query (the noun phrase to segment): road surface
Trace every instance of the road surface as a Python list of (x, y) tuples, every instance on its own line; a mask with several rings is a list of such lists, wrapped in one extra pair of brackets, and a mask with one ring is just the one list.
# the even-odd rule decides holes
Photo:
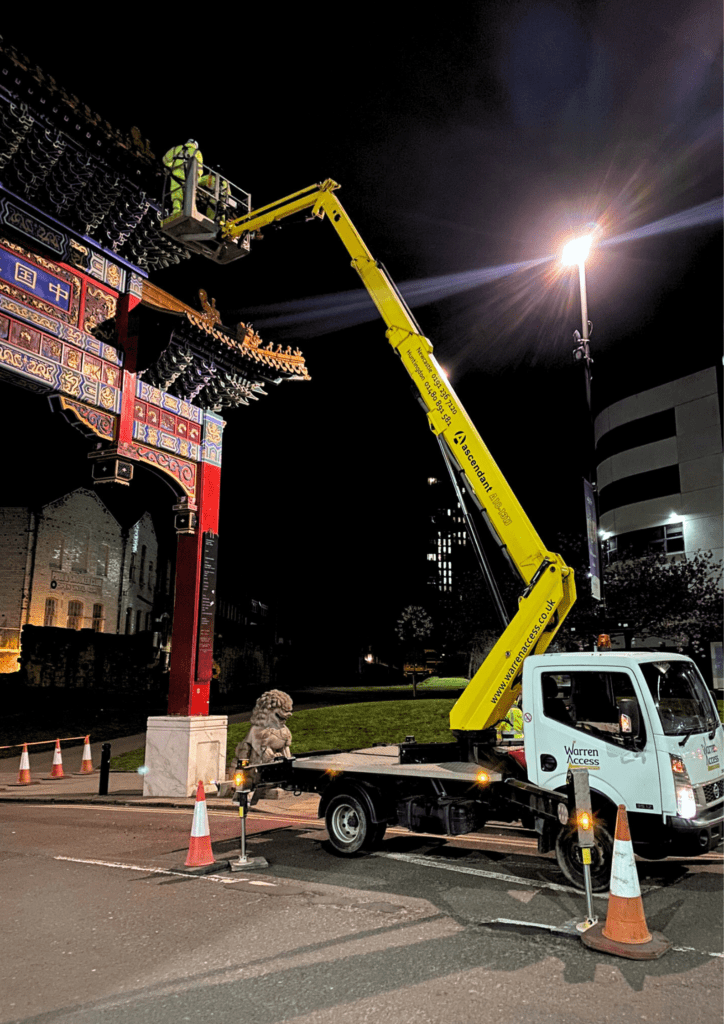
[[(714, 853), (696, 861), (638, 862), (648, 926), (665, 933), (676, 947), (659, 961), (635, 962), (589, 951), (565, 926), (586, 916), (583, 896), (567, 887), (553, 859), (538, 857), (528, 834), (503, 827), (487, 841), (475, 836), (451, 842), (389, 830), (380, 852), (368, 858), (340, 859), (326, 851), (320, 822), (286, 807), (278, 817), (253, 811), (250, 817), (249, 853), (269, 859), (267, 871), (190, 877), (182, 873), (191, 825), (190, 809), (8, 803), (0, 805), (4, 929), (0, 965), (0, 1024), (177, 1024), (186, 1020), (230, 1024), (358, 1024), (386, 1019), (397, 1024), (469, 1024), (470, 1019), (504, 1022), (666, 1022), (693, 1019), (699, 1024), (720, 1024), (722, 1000), (722, 857)], [(238, 853), (239, 820), (233, 813), (212, 809), (208, 816), (217, 859)], [(604, 918), (608, 900), (596, 897), (596, 910)]]

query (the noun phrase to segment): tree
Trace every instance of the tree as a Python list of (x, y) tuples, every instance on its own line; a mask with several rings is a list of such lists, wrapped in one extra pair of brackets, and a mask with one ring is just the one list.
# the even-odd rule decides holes
[(665, 554), (617, 562), (607, 568), (604, 581), (604, 591), (611, 625), (625, 625), (640, 636), (653, 635), (683, 650), (689, 647), (694, 655), (700, 656), (706, 653), (706, 644), (722, 635), (722, 567), (709, 552), (700, 552), (677, 561), (669, 561)]
[(432, 620), (423, 607), (416, 605), (409, 605), (403, 611), (401, 616), (396, 625), (396, 633), (403, 646), (403, 652), (406, 659), (412, 663), (413, 697), (416, 697), (416, 669), (418, 661), (424, 657), (424, 642), (430, 638), (433, 628)]

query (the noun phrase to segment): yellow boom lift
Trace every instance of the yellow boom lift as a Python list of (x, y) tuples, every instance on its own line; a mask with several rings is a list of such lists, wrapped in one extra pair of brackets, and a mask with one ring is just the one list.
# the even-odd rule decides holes
[[(432, 432), (436, 435), (468, 524), (472, 539), (504, 627), (501, 637), (450, 712), (451, 730), (474, 743), (477, 735), (503, 719), (520, 692), (522, 666), (528, 654), (544, 654), (576, 598), (573, 572), (558, 554), (547, 550), (433, 356), (432, 344), (422, 333), (410, 309), (381, 264), (374, 259), (336, 195), (337, 183), (330, 179), (235, 218), (222, 217), (215, 230), (208, 224), (206, 256), (225, 263), (248, 251), (249, 239), (264, 228), (308, 209), (317, 218), (327, 217), (350, 255), (352, 264), (387, 326), (386, 336), (417, 388)], [(509, 623), (466, 508), (460, 483), (461, 478), (482, 513), (495, 539), (520, 578), (523, 586), (516, 612)], [(178, 218), (180, 241), (183, 236), (183, 218)], [(173, 222), (163, 225), (172, 235)], [(186, 204), (193, 210), (193, 197)]]

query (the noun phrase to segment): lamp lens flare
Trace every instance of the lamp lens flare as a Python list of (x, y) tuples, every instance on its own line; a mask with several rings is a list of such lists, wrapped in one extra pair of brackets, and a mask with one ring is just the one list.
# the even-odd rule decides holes
[(584, 263), (589, 253), (592, 241), (592, 236), (588, 235), (577, 238), (570, 241), (564, 246), (562, 253), (562, 261), (564, 265), (572, 265)]
[(488, 772), (482, 769), (476, 774), (476, 782), (480, 785), (487, 785), (490, 781), (490, 776)]
[(578, 814), (577, 821), (577, 826), (583, 830), (591, 830), (592, 826), (592, 817), (587, 811), (582, 811)]

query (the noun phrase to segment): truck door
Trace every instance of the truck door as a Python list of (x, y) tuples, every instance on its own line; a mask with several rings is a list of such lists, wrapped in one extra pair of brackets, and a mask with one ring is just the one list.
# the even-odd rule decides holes
[[(584, 767), (589, 770), (591, 788), (605, 795), (616, 805), (623, 803), (631, 812), (661, 814), (661, 800), (658, 767), (653, 735), (646, 725), (646, 719), (633, 674), (628, 671), (564, 666), (556, 670), (554, 661), (550, 667), (536, 669), (532, 681), (535, 713), (524, 729), (533, 731), (534, 749), (526, 742), (529, 778), (537, 784), (555, 789), (564, 785), (568, 767)], [(620, 730), (618, 701), (624, 698), (633, 699), (638, 703), (641, 729), (636, 750), (628, 747)]]

